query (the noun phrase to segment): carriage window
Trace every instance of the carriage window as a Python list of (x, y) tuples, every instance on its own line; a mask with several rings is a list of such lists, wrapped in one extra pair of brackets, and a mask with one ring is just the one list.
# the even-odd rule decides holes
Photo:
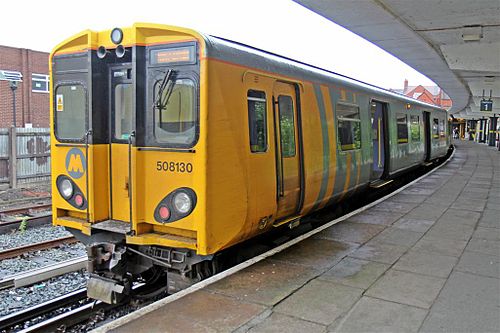
[(439, 120), (435, 118), (433, 119), (432, 130), (432, 137), (435, 139), (439, 138)]
[(342, 104), (338, 103), (336, 108), (338, 121), (338, 131), (340, 146), (342, 151), (357, 149), (361, 149), (361, 124), (359, 111), (359, 107)]
[(266, 96), (264, 92), (249, 90), (247, 95), (248, 107), (249, 132), (251, 152), (265, 152), (267, 149), (267, 132), (266, 109)]
[(408, 115), (399, 113), (396, 115), (397, 119), (397, 136), (398, 142), (399, 144), (408, 143), (408, 129), (407, 116)]
[(73, 139), (80, 140), (84, 137), (86, 126), (86, 89), (81, 85), (78, 84), (74, 85), (61, 85), (56, 88), (54, 104), (56, 123), (55, 129), (57, 137), (61, 139)]
[(118, 84), (115, 86), (114, 97), (115, 106), (114, 111), (114, 137), (117, 139), (124, 140), (128, 139), (132, 128), (133, 114), (133, 96), (132, 92), (133, 86), (129, 83), (125, 84)]
[(419, 141), (420, 141), (420, 125), (419, 116), (413, 115), (411, 115), (410, 118), (410, 126), (411, 138), (412, 142)]
[(445, 120), (439, 120), (439, 136), (441, 137), (445, 137)]
[(281, 149), (283, 157), (291, 157), (295, 156), (295, 140), (294, 119), (293, 102), (290, 96), (278, 96), (279, 119), (280, 125)]
[(164, 88), (160, 89), (162, 80), (158, 80), (155, 84), (154, 90), (154, 94), (160, 93), (162, 97), (158, 98), (155, 107), (155, 124), (154, 133), (158, 142), (179, 145), (192, 145), (196, 137), (196, 117), (195, 83), (189, 79), (171, 79)]

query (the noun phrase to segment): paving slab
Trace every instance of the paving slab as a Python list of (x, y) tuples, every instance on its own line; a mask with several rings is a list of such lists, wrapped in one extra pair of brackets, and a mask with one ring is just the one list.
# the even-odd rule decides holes
[(467, 198), (463, 197), (465, 198), (458, 198), (455, 202), (455, 203), (450, 207), (455, 209), (469, 210), (473, 211), (482, 212), (484, 209), (486, 204), (486, 200), (484, 199), (475, 199)]
[(368, 289), (365, 295), (390, 301), (402, 304), (410, 305), (422, 308), (429, 309), (446, 281), (445, 279), (400, 271), (394, 269), (390, 269), (372, 286)]
[[(483, 213), (479, 221), (479, 226), (486, 227), (496, 228), (500, 228), (500, 210), (486, 208)], [(500, 204), (495, 204), (496, 208), (500, 207)]]
[(427, 233), (426, 236), (442, 239), (460, 240), (464, 240), (466, 241), (470, 239), (474, 231), (474, 226), (469, 225), (465, 224), (444, 222), (442, 223), (437, 222), (437, 223), (433, 225)]
[(332, 325), (329, 330), (333, 332), (351, 332), (355, 333), (364, 332), (379, 332), (383, 333), (392, 332), (417, 332), (427, 314), (427, 310), (411, 306), (396, 303), (374, 298), (363, 296), (360, 300), (346, 316), (342, 319), (338, 325)]
[(285, 315), (278, 313), (273, 313), (260, 323), (254, 326), (245, 332), (260, 333), (281, 333), (285, 331), (289, 333), (301, 333), (306, 332), (315, 333), (326, 332), (326, 326), (319, 324), (307, 321), (297, 318)]
[(412, 231), (424, 233), (436, 222), (432, 220), (419, 219), (413, 218), (407, 218), (403, 217), (397, 221), (392, 225), (393, 227)]
[(466, 248), (467, 251), (476, 252), (482, 253), (487, 255), (500, 256), (500, 241), (498, 240), (491, 240), (474, 238), (470, 240)]
[(457, 271), (485, 276), (490, 277), (496, 278), (500, 278), (500, 257), (498, 256), (486, 255), (482, 253), (473, 252), (465, 251), (461, 257), (455, 269)]
[(367, 211), (369, 212), (364, 212), (351, 217), (346, 221), (371, 224), (388, 225), (392, 224), (404, 215), (403, 213), (395, 212), (373, 211)]
[(357, 300), (361, 297), (363, 290), (342, 285), (318, 280), (312, 280), (274, 308), (275, 312), (286, 314), (302, 319), (325, 325), (331, 324), (339, 317), (348, 311)]
[(447, 278), (456, 264), (458, 260), (456, 257), (428, 253), (415, 251), (409, 251), (401, 257), (393, 267), (398, 270), (444, 278)]
[(444, 205), (431, 204), (427, 203), (423, 203), (408, 213), (405, 217), (408, 218), (412, 218), (432, 220), (436, 220), (447, 210), (448, 206)]
[(420, 203), (426, 200), (429, 197), (426, 195), (414, 194), (408, 193), (404, 193), (404, 190), (391, 198), (394, 201), (406, 203)]
[(413, 248), (414, 251), (427, 252), (427, 253), (436, 254), (459, 257), (467, 245), (467, 240), (459, 240), (443, 238), (438, 237), (439, 235), (435, 237), (431, 235), (426, 234), (417, 242)]
[(260, 262), (207, 287), (207, 290), (234, 297), (259, 304), (270, 305), (276, 304), (315, 276), (319, 275), (319, 272), (305, 266), (286, 263), (270, 260), (265, 260)]
[(338, 262), (349, 253), (359, 246), (356, 244), (333, 241), (333, 240), (309, 238), (299, 243), (294, 246), (283, 251), (274, 256), (272, 260), (282, 261), (294, 264), (298, 264), (308, 266), (313, 269), (325, 270), (331, 267)]
[(140, 321), (135, 321), (130, 323), (124, 327), (120, 327), (110, 332), (140, 333), (169, 332), (229, 332), (236, 329), (266, 309), (259, 305), (239, 301), (225, 296), (203, 291), (199, 291), (180, 298), (180, 299), (143, 316)]
[(387, 227), (382, 225), (361, 223), (355, 223), (346, 221), (335, 224), (331, 227), (326, 229), (319, 233), (314, 236), (314, 238), (321, 238), (339, 241), (343, 242), (363, 244), (375, 236)]
[(481, 216), (481, 213), (473, 211), (466, 210), (460, 209), (449, 209), (440, 217), (438, 221), (441, 222), (457, 223), (470, 225), (475, 226)]
[(473, 234), (472, 239), (483, 239), (492, 241), (496, 241), (500, 240), (500, 229), (496, 228), (491, 228), (478, 226)]
[(418, 203), (405, 203), (401, 202), (393, 201), (389, 199), (371, 208), (371, 210), (377, 211), (398, 212), (403, 213), (407, 213), (416, 207), (417, 207)]
[(421, 329), (422, 332), (500, 332), (500, 327), (499, 305), (500, 299), (500, 281), (497, 279), (459, 272), (453, 272), (432, 308)]
[(337, 283), (362, 289), (366, 289), (372, 285), (391, 265), (349, 257), (345, 258), (328, 271), (319, 276), (318, 279)]
[(407, 247), (370, 241), (360, 248), (350, 254), (349, 256), (355, 258), (368, 260), (388, 264), (393, 264), (397, 260), (407, 251)]
[(412, 246), (423, 236), (424, 232), (417, 232), (398, 228), (388, 227), (383, 231), (372, 239), (371, 242), (377, 242), (396, 245), (403, 246), (408, 248)]

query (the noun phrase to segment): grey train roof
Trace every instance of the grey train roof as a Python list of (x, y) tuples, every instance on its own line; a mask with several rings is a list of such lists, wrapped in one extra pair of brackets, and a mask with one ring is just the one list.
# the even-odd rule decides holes
[(209, 35), (202, 35), (205, 39), (207, 46), (207, 57), (213, 58), (229, 62), (262, 70), (267, 72), (276, 73), (289, 77), (324, 84), (334, 84), (346, 86), (355, 89), (362, 90), (367, 93), (395, 99), (433, 109), (444, 110), (434, 105), (422, 102), (358, 80), (345, 76), (317, 67), (249, 46), (240, 43)]

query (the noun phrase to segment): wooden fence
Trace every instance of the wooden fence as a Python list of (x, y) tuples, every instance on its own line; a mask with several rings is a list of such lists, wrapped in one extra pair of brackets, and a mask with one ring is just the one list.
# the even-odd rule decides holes
[(34, 182), (47, 181), (50, 179), (50, 132), (48, 128), (16, 128), (13, 127), (0, 129), (0, 184), (9, 184), (9, 188), (16, 188), (18, 184)]

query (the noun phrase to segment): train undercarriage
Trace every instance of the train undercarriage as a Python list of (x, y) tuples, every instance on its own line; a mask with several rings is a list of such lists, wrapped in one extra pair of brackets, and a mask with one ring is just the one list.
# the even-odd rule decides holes
[(154, 295), (164, 292), (171, 294), (179, 291), (220, 271), (220, 255), (199, 256), (193, 250), (170, 248), (155, 246), (141, 246), (126, 244), (124, 236), (119, 234), (107, 232), (99, 232), (91, 236), (84, 235), (79, 230), (69, 229), (80, 241), (86, 245), (88, 259), (87, 268), (90, 276), (87, 285), (88, 297), (112, 304), (120, 303), (124, 298), (134, 295), (133, 288), (134, 283), (141, 282), (150, 285), (154, 284), (158, 285)]

